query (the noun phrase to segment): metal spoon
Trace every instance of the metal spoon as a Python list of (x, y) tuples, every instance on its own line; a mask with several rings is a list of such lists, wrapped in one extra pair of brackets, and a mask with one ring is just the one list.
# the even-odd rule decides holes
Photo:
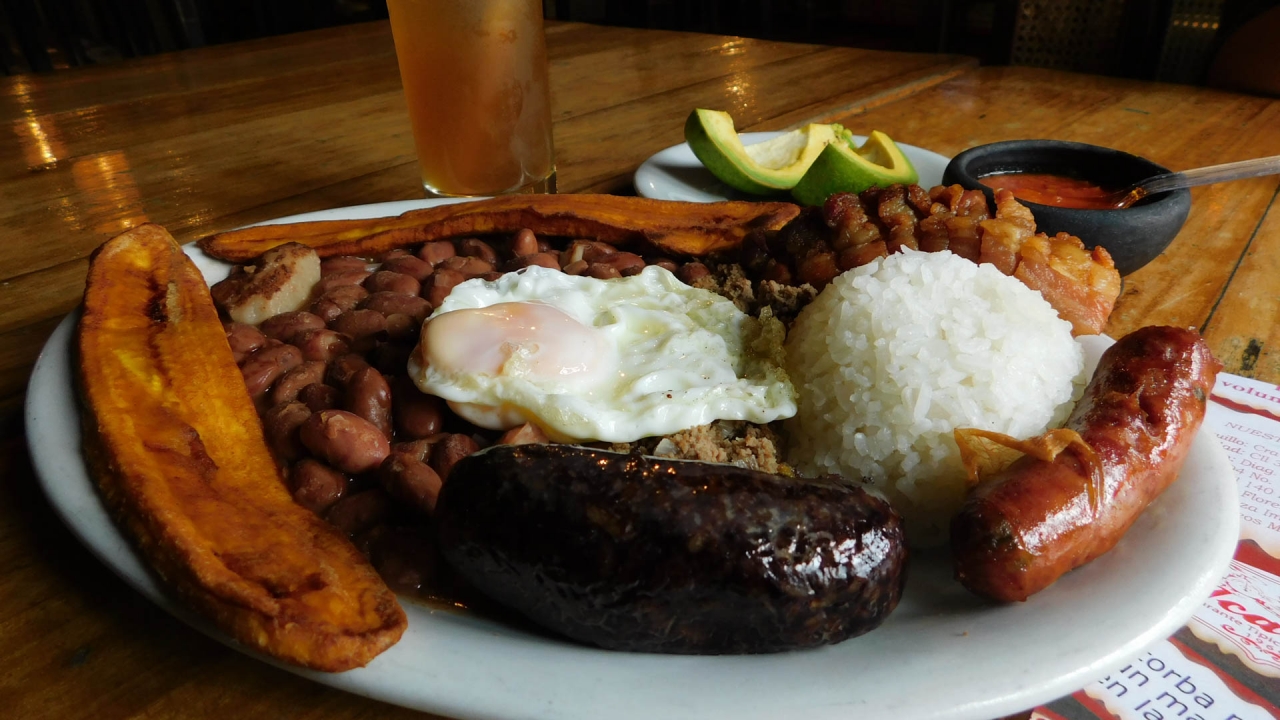
[(1116, 209), (1126, 208), (1150, 195), (1206, 184), (1257, 177), (1274, 174), (1280, 174), (1280, 156), (1267, 157), (1204, 167), (1185, 171), (1160, 174), (1141, 181), (1129, 187), (1110, 194), (1106, 200)]

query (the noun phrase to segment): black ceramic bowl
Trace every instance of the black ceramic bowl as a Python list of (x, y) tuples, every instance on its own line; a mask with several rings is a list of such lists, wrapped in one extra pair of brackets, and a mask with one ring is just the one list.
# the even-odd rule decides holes
[[(1046, 173), (1068, 176), (1090, 181), (1109, 190), (1115, 190), (1168, 170), (1145, 159), (1117, 150), (1080, 143), (1049, 140), (1016, 140), (979, 146), (960, 153), (948, 165), (943, 176), (944, 185), (959, 184), (967, 189), (981, 189), (994, 202), (992, 189), (978, 182), (987, 175), (1012, 172)], [(1186, 189), (1152, 196), (1129, 208), (1118, 210), (1100, 210), (1061, 208), (1020, 200), (1034, 215), (1038, 231), (1052, 235), (1063, 231), (1078, 237), (1090, 248), (1100, 245), (1110, 253), (1121, 275), (1132, 273), (1159, 255), (1172, 241), (1184, 224), (1190, 208), (1190, 193)]]

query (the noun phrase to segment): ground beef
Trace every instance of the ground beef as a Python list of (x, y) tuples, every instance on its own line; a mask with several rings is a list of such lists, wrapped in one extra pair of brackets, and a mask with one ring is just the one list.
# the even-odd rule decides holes
[(770, 309), (774, 316), (789, 326), (801, 309), (816, 297), (817, 291), (812, 285), (804, 284), (796, 286), (768, 279), (762, 279), (754, 282), (744, 271), (743, 266), (736, 262), (712, 262), (706, 264), (711, 274), (694, 281), (692, 286), (713, 292), (732, 301), (741, 311), (753, 316), (759, 316), (764, 308)]
[(646, 455), (731, 464), (741, 467), (793, 477), (794, 473), (781, 459), (784, 451), (781, 436), (770, 426), (753, 424), (743, 421), (718, 420), (710, 424), (696, 427), (662, 438), (647, 438), (631, 443), (613, 443), (604, 447), (617, 452), (639, 452)]
[(741, 265), (734, 263), (708, 264), (711, 274), (694, 281), (692, 286), (713, 292), (732, 301), (739, 310), (750, 315), (756, 315), (756, 301), (752, 282), (746, 276)]
[(757, 287), (757, 312), (766, 307), (772, 310), (773, 315), (789, 327), (800, 311), (816, 297), (817, 291), (812, 285), (804, 284), (798, 286), (788, 285), (771, 280), (762, 280)]

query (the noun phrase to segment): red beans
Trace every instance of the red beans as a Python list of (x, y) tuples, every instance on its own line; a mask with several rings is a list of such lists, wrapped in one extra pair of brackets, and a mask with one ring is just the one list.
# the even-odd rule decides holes
[(472, 437), (462, 434), (451, 434), (433, 445), (431, 455), (430, 464), (442, 478), (447, 478), (454, 466), (465, 457), (478, 450), (479, 446)]
[(381, 265), (381, 270), (408, 275), (420, 283), (432, 273), (433, 267), (430, 263), (410, 254), (388, 260)]
[(437, 574), (438, 556), (430, 532), (423, 527), (394, 527), (378, 533), (370, 552), (371, 558), (379, 574), (390, 587), (399, 592), (415, 592)]
[(291, 402), (295, 400), (302, 389), (308, 385), (319, 382), (323, 379), (326, 369), (326, 363), (321, 361), (304, 361), (303, 363), (282, 375), (272, 388), (270, 394), (271, 401), (275, 404)]
[(407, 376), (401, 374), (393, 385), (393, 396), (392, 409), (396, 432), (399, 437), (418, 439), (431, 437), (442, 430), (445, 414), (445, 402), (439, 398), (422, 393)]
[(679, 268), (676, 272), (677, 278), (686, 284), (693, 285), (696, 281), (701, 279), (710, 275), (710, 271), (703, 263), (697, 262), (690, 262)]
[(621, 273), (617, 268), (609, 264), (600, 262), (590, 263), (585, 270), (585, 274), (590, 277), (598, 279), (611, 279), (621, 277)]
[[(452, 415), (443, 399), (422, 393), (406, 374), (406, 364), (422, 324), (458, 284), (473, 278), (496, 280), (505, 272), (536, 266), (584, 276), (608, 279), (636, 275), (646, 266), (645, 258), (604, 243), (578, 239), (567, 243), (540, 238), (526, 228), (504, 239), (466, 238), (426, 243), (414, 253), (396, 248), (374, 262), (349, 255), (322, 260), (322, 276), (308, 310), (280, 314), (257, 327), (227, 322), (226, 335), (251, 391), (262, 409), (264, 432), (276, 458), (287, 467), (288, 489), (298, 503), (325, 517), (365, 550), (388, 581), (415, 588), (432, 569), (433, 553), (410, 551), (421, 537), (396, 544), (397, 517), (431, 514), (443, 483), (457, 463), (493, 440), (493, 434), (444, 431), (469, 426)], [(666, 257), (651, 260), (691, 284), (711, 274), (699, 261), (682, 265)], [(506, 444), (545, 443), (549, 438), (535, 425), (528, 423), (503, 433), (497, 442)], [(789, 269), (766, 256), (752, 269), (756, 274), (771, 261), (784, 271)]]
[(498, 261), (498, 256), (495, 250), (488, 244), (478, 239), (469, 238), (460, 241), (457, 246), (459, 254), (463, 256), (477, 258), (485, 262), (491, 267), (496, 265)]
[(259, 326), (259, 330), (268, 337), (282, 342), (296, 345), (298, 341), (306, 332), (324, 328), (326, 323), (321, 317), (306, 311), (282, 312), (265, 320)]
[(584, 240), (574, 240), (566, 250), (561, 253), (560, 261), (563, 267), (580, 260), (590, 263), (600, 262), (617, 252), (616, 248), (608, 244)]
[(467, 277), (461, 272), (455, 269), (439, 266), (423, 287), (422, 296), (430, 302), (433, 308), (438, 308), (455, 286), (465, 281)]
[(357, 284), (336, 287), (323, 294), (311, 304), (310, 309), (312, 313), (318, 316), (327, 323), (347, 311), (356, 307), (359, 302), (368, 296), (368, 291)]
[(638, 255), (628, 252), (619, 252), (601, 259), (601, 261), (618, 270), (621, 276), (631, 276), (640, 273), (645, 266), (644, 260)]
[(406, 454), (416, 459), (421, 462), (428, 462), (434, 445), (439, 442), (448, 437), (448, 433), (439, 433), (439, 434), (426, 438), (410, 441), (396, 443), (392, 446), (393, 452)]
[(429, 301), (416, 295), (408, 295), (390, 292), (377, 292), (370, 295), (360, 303), (359, 308), (372, 310), (386, 316), (394, 314), (402, 314), (410, 316), (420, 323), (431, 313), (432, 306)]
[(298, 429), (313, 413), (306, 406), (297, 402), (286, 402), (272, 407), (262, 415), (264, 435), (272, 452), (279, 461), (288, 462), (302, 457), (305, 453), (299, 438)]
[(237, 364), (242, 363), (245, 358), (266, 344), (267, 338), (255, 326), (237, 322), (227, 322), (224, 327), (227, 339)]
[(585, 241), (574, 241), (571, 245), (560, 253), (560, 262), (562, 266), (566, 267), (579, 262), (587, 262), (584, 254), (588, 246)]
[(555, 270), (561, 269), (557, 253), (532, 253), (516, 257), (504, 265), (504, 269), (508, 271), (512, 271), (531, 266), (537, 266), (544, 267)]
[(345, 475), (311, 458), (306, 458), (299, 461), (293, 468), (289, 476), (289, 482), (294, 501), (320, 515), (340, 499), (345, 493), (349, 482)]
[(373, 310), (365, 309), (353, 309), (342, 314), (330, 321), (329, 328), (351, 338), (353, 347), (371, 347), (379, 334), (384, 332), (386, 328), (386, 321), (385, 316)]
[(246, 358), (241, 365), (241, 372), (251, 397), (260, 398), (280, 376), (302, 363), (303, 359), (301, 351), (294, 346), (272, 341), (274, 344), (265, 345)]
[(330, 363), (326, 376), (326, 382), (337, 387), (345, 387), (356, 373), (370, 366), (367, 360), (359, 354), (351, 353), (339, 357)]
[(494, 264), (478, 257), (457, 256), (448, 259), (441, 263), (440, 268), (456, 270), (467, 279), (478, 277), (494, 270)]
[(432, 514), (443, 482), (439, 474), (428, 465), (408, 454), (402, 453), (392, 453), (380, 466), (379, 479), (383, 488), (388, 494), (424, 514)]
[(353, 536), (365, 531), (382, 522), (391, 514), (392, 507), (390, 499), (382, 489), (371, 489), (346, 496), (334, 503), (328, 510), (325, 516), (330, 523), (349, 536)]
[(392, 435), (391, 406), (391, 392), (389, 384), (378, 370), (372, 367), (367, 367), (354, 374), (346, 384), (343, 402), (343, 407), (348, 411), (370, 422), (389, 440)]
[(353, 256), (333, 256), (335, 257), (326, 258), (321, 261), (321, 276), (327, 276), (347, 272), (364, 272), (368, 270), (369, 262), (362, 258)]
[(336, 408), (340, 400), (341, 393), (336, 387), (322, 383), (313, 383), (302, 388), (298, 393), (297, 400), (305, 405), (313, 412)]
[(335, 331), (325, 328), (304, 333), (299, 340), (298, 346), (306, 360), (328, 362), (337, 357), (348, 353), (350, 338)]
[(407, 249), (401, 248), (393, 248), (382, 253), (376, 257), (378, 263), (385, 263), (399, 258), (411, 255), (411, 254)]
[(372, 273), (367, 270), (348, 270), (341, 272), (322, 276), (320, 280), (313, 288), (313, 295), (322, 296), (339, 287), (359, 285)]
[(574, 242), (570, 247), (558, 256), (566, 274), (583, 275), (600, 279), (607, 279), (635, 275), (642, 271), (646, 264), (641, 256), (628, 252), (621, 252), (608, 244), (578, 240)]
[(299, 437), (303, 445), (315, 455), (337, 469), (354, 474), (366, 472), (377, 468), (390, 452), (390, 445), (386, 436), (374, 425), (360, 416), (341, 410), (325, 410), (311, 415), (298, 429)]
[(404, 373), (412, 350), (412, 345), (401, 342), (385, 342), (379, 343), (372, 353), (373, 363), (378, 370), (388, 375), (393, 375), (399, 373)]
[(513, 238), (511, 244), (512, 254), (516, 257), (520, 257), (537, 253), (540, 251), (537, 239), (534, 233), (526, 227), (518, 231)]
[(455, 247), (451, 242), (445, 241), (426, 242), (418, 252), (417, 257), (433, 266), (437, 266), (446, 259), (453, 257), (457, 254)]
[(421, 287), (420, 282), (412, 276), (395, 272), (381, 270), (372, 274), (364, 281), (363, 286), (371, 293), (388, 292), (414, 296), (419, 294)]
[(408, 340), (415, 337), (422, 323), (409, 315), (397, 313), (386, 315), (386, 334), (390, 340)]

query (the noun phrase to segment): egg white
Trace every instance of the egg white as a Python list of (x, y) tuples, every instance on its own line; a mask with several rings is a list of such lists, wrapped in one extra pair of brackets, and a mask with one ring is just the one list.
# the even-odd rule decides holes
[[(421, 390), (445, 399), (466, 418), (482, 426), (500, 430), (527, 421), (538, 425), (555, 440), (630, 442), (646, 437), (667, 435), (719, 419), (766, 423), (796, 414), (796, 392), (780, 366), (751, 348), (750, 340), (760, 323), (717, 294), (687, 286), (662, 267), (650, 266), (634, 276), (603, 281), (534, 266), (491, 281), (473, 280), (457, 285), (423, 327), (422, 339), (409, 361), (409, 374)], [(479, 370), (456, 358), (473, 353), (428, 346), (429, 324), (448, 312), (488, 308), (505, 303), (541, 303), (557, 309), (581, 325), (589, 340), (578, 339), (578, 332), (548, 331), (544, 337), (523, 332), (523, 340), (498, 346), (510, 359), (495, 369)], [(575, 358), (571, 382), (551, 372), (531, 372), (529, 358), (555, 345), (558, 336), (572, 336), (583, 348), (600, 341), (598, 357)], [(453, 342), (448, 333), (436, 333), (434, 344)], [(429, 362), (432, 357), (450, 357), (449, 362)]]

